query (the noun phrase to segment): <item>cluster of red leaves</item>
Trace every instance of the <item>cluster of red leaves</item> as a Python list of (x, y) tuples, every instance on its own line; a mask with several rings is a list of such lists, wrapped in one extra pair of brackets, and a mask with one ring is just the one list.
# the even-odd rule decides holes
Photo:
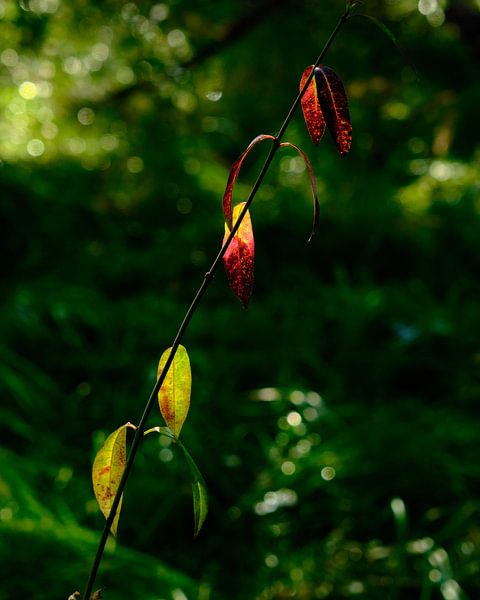
[[(314, 144), (318, 145), (327, 127), (342, 157), (350, 150), (352, 135), (346, 92), (340, 79), (332, 69), (322, 65), (315, 68), (313, 64), (304, 70), (300, 83), (300, 90), (303, 95), (301, 101), (303, 113), (309, 134)], [(223, 198), (223, 208), (225, 223), (224, 245), (232, 237), (223, 257), (228, 280), (232, 290), (246, 309), (252, 295), (254, 275), (254, 239), (252, 225), (247, 205), (244, 201), (232, 208), (232, 200), (233, 188), (245, 158), (258, 143), (266, 140), (277, 141), (275, 135), (263, 134), (253, 139), (243, 153), (235, 162), (230, 172)], [(310, 178), (312, 189), (314, 208), (313, 229), (309, 241), (317, 228), (319, 208), (315, 178), (309, 159), (300, 148), (288, 142), (283, 142), (279, 147), (290, 147), (297, 151), (305, 162)]]

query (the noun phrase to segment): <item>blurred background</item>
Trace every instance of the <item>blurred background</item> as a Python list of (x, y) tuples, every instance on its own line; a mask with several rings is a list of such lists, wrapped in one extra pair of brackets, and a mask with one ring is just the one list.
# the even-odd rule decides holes
[[(325, 60), (343, 78), (349, 95), (353, 129), (353, 151), (341, 161), (328, 134), (316, 149), (298, 113), (285, 136), (308, 152), (317, 176), (321, 205), (320, 231), (310, 245), (311, 201), (308, 178), (300, 159), (287, 149), (278, 154), (252, 209), (256, 243), (256, 283), (251, 306), (244, 312), (220, 270), (184, 338), (193, 368), (192, 406), (182, 436), (207, 481), (211, 510), (200, 537), (194, 541), (189, 471), (175, 448), (152, 436), (143, 444), (125, 495), (117, 542), (110, 542), (96, 583), (111, 600), (391, 599), (456, 600), (480, 598), (480, 234), (480, 67), (480, 0), (370, 0), (360, 9), (385, 22), (408, 50), (420, 74), (419, 82), (383, 33), (361, 18), (347, 22)], [(0, 0), (0, 206), (2, 270), (0, 372), (0, 597), (53, 600), (83, 589), (104, 521), (93, 496), (90, 473), (93, 456), (111, 430), (128, 421), (137, 422), (155, 379), (157, 360), (170, 342), (224, 235), (221, 199), (230, 166), (256, 134), (277, 132), (296, 94), (303, 69), (314, 62), (345, 6), (341, 0), (192, 0), (186, 1)], [(245, 200), (269, 147), (267, 143), (250, 154), (235, 190), (234, 201)], [(150, 426), (163, 424), (156, 410)]]

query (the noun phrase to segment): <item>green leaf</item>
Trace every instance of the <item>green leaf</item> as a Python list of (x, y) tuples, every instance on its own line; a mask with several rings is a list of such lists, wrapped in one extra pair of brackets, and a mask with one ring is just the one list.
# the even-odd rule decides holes
[(393, 33), (383, 22), (376, 18), (370, 15), (357, 13), (358, 14), (354, 14), (349, 18), (362, 18), (367, 20), (371, 22), (381, 29), (394, 45), (406, 64), (409, 66), (414, 74), (417, 81), (420, 79), (418, 72), (413, 62), (405, 48), (401, 45), (397, 38)]
[(202, 527), (208, 512), (208, 498), (206, 486), (204, 479), (195, 463), (185, 447), (178, 439), (177, 442), (184, 454), (191, 473), (192, 481), (192, 490), (194, 514), (194, 536), (197, 537)]
[[(106, 518), (108, 518), (119, 484), (125, 468), (126, 460), (126, 432), (127, 428), (137, 428), (129, 422), (120, 427), (107, 437), (105, 442), (98, 452), (95, 458), (92, 469), (92, 479), (95, 496), (99, 505), (100, 509)], [(121, 498), (111, 528), (111, 534), (116, 535), (119, 517), (122, 503)]]
[[(191, 371), (189, 358), (185, 348), (181, 344), (177, 350), (158, 394), (159, 405), (161, 413), (167, 425), (177, 438), (178, 437), (187, 416), (190, 404), (191, 384)], [(157, 377), (160, 377), (170, 355), (171, 347), (162, 354), (158, 367)]]

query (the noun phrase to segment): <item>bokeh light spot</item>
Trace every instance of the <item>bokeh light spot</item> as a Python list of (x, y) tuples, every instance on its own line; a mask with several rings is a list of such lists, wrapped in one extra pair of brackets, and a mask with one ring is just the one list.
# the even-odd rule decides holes
[(150, 11), (150, 18), (155, 21), (159, 22), (163, 21), (167, 18), (169, 13), (169, 7), (165, 4), (160, 3), (153, 6)]
[(283, 474), (289, 476), (294, 474), (296, 470), (295, 464), (291, 461), (284, 461), (281, 466), (281, 470)]
[(127, 164), (126, 162), (127, 169), (130, 173), (135, 174), (139, 173), (143, 170), (144, 166), (143, 160), (140, 157), (136, 156), (132, 156), (127, 159)]
[(37, 139), (32, 139), (28, 142), (27, 147), (27, 152), (33, 157), (37, 157), (41, 156), (44, 152), (45, 148), (44, 144), (41, 140)]
[(33, 99), (37, 96), (38, 92), (36, 84), (30, 81), (24, 81), (19, 87), (19, 93), (22, 98), (29, 100)]
[(290, 426), (294, 427), (300, 425), (302, 419), (301, 415), (297, 412), (295, 411), (291, 411), (287, 416), (287, 421)]
[(11, 68), (16, 66), (18, 62), (18, 55), (15, 50), (11, 48), (6, 48), (8, 49), (3, 50), (0, 55), (0, 59), (2, 63), (6, 66)]
[(274, 554), (270, 553), (265, 556), (265, 562), (266, 566), (270, 568), (274, 568), (278, 566), (279, 562), (279, 561), (278, 557)]
[(335, 477), (336, 473), (335, 469), (332, 467), (324, 467), (321, 471), (321, 476), (324, 480), (329, 481), (333, 479)]
[(78, 111), (77, 116), (78, 121), (83, 125), (91, 125), (93, 122), (95, 118), (95, 114), (93, 110), (92, 109), (87, 107), (83, 107)]

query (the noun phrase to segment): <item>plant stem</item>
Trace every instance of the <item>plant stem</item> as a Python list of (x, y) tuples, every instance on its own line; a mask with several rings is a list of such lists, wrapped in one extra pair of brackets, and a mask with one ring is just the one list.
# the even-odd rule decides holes
[(95, 558), (93, 562), (83, 597), (84, 600), (89, 600), (100, 564), (102, 559), (109, 533), (117, 511), (122, 494), (133, 466), (136, 454), (142, 440), (147, 420), (154, 405), (158, 394), (191, 319), (207, 289), (213, 280), (217, 268), (235, 235), (261, 184), (280, 145), (280, 141), (289, 125), (314, 74), (314, 69), (320, 64), (344, 23), (350, 16), (353, 7), (349, 5), (340, 18), (311, 70), (310, 74), (291, 107), (278, 133), (272, 142), (272, 146), (263, 166), (255, 182), (248, 198), (228, 237), (213, 262), (185, 315), (174, 340), (167, 360), (152, 390), (135, 433), (126, 465), (101, 536)]

